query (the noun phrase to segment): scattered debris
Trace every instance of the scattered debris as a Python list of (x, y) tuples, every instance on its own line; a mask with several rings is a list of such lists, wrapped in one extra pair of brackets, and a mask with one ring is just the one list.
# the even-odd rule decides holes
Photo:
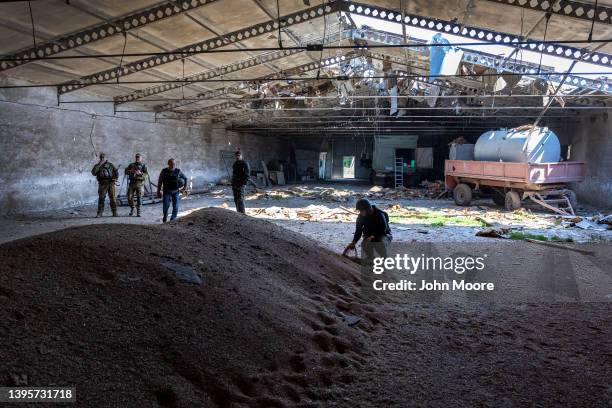
[(419, 208), (403, 207), (399, 204), (393, 204), (386, 208), (390, 216), (390, 222), (393, 224), (425, 224), (429, 226), (438, 227), (447, 225), (481, 227), (492, 223), (479, 220), (480, 216), (475, 216), (469, 213), (467, 209), (448, 208), (432, 209), (423, 209)]
[(321, 205), (311, 205), (301, 208), (279, 207), (275, 206), (263, 208), (247, 209), (247, 213), (252, 216), (264, 216), (265, 218), (280, 219), (287, 219), (311, 221), (332, 221), (353, 222), (357, 215), (348, 209), (343, 207), (335, 208), (331, 208)]
[(533, 243), (536, 243), (552, 247), (557, 248), (568, 250), (569, 250), (592, 256), (595, 255), (595, 252), (565, 245), (563, 245), (546, 241), (539, 240), (527, 238), (525, 241)]
[[(357, 216), (352, 201), (360, 197), (368, 197), (388, 212), (393, 230), (398, 231), (398, 236), (427, 234), (436, 230), (443, 230), (446, 238), (453, 240), (473, 239), (478, 240), (475, 236), (476, 231), (488, 228), (511, 228), (514, 232), (524, 230), (530, 233), (546, 237), (553, 242), (558, 235), (560, 242), (570, 238), (575, 242), (587, 242), (595, 240), (610, 240), (608, 233), (612, 230), (612, 214), (603, 215), (583, 209), (580, 214), (575, 216), (545, 213), (524, 207), (513, 211), (507, 211), (503, 208), (489, 203), (477, 203), (473, 206), (461, 207), (434, 201), (427, 197), (426, 189), (431, 189), (431, 197), (442, 184), (425, 182), (420, 188), (395, 190), (378, 186), (367, 189), (344, 185), (339, 188), (332, 188), (327, 185), (297, 185), (269, 188), (251, 193), (248, 198), (251, 203), (246, 210), (249, 215), (266, 219), (283, 221), (288, 220), (297, 221), (296, 229), (302, 232), (300, 225), (309, 224), (304, 231), (312, 231), (318, 228), (309, 223), (330, 222), (353, 224)], [(210, 193), (217, 198), (228, 199), (228, 188), (220, 188)], [(228, 201), (220, 207), (233, 209), (233, 203)], [(266, 202), (265, 200), (286, 200), (288, 204), (282, 203)], [(299, 205), (288, 203), (294, 199)], [(588, 223), (575, 225), (586, 219)], [(581, 228), (584, 224), (588, 229)]]
[(348, 326), (352, 327), (358, 324), (362, 319), (361, 317), (349, 314), (343, 313), (341, 314), (342, 319)]
[(511, 229), (509, 228), (500, 227), (494, 228), (489, 227), (477, 232), (475, 235), (480, 237), (501, 238), (508, 238), (507, 234), (509, 233)]
[(490, 222), (486, 220), (483, 217), (477, 216), (476, 215), (475, 220), (476, 220), (482, 223), (486, 226), (489, 227), (493, 226), (493, 223)]
[(446, 191), (446, 187), (444, 181), (440, 180), (435, 180), (437, 181), (431, 182), (426, 180), (420, 183), (421, 187), (426, 188), (426, 196), (429, 197), (437, 198), (441, 193)]
[(604, 224), (608, 225), (608, 228), (611, 229), (612, 225), (612, 214), (610, 214), (606, 216), (600, 216), (596, 222), (599, 224)]
[(589, 217), (579, 216), (561, 216), (557, 218), (562, 226), (566, 227), (574, 227), (582, 229), (602, 230), (612, 229), (612, 214), (604, 216), (600, 214), (593, 216)]
[(450, 143), (449, 141), (449, 146), (453, 145), (454, 144), (467, 144), (468, 142), (464, 137), (460, 136), (460, 137), (453, 139)]
[(293, 197), (299, 197), (303, 198), (346, 203), (355, 201), (360, 198), (369, 198), (381, 200), (416, 199), (435, 198), (445, 191), (444, 181), (423, 181), (419, 188), (398, 187), (398, 189), (375, 186), (364, 192), (356, 192), (352, 190), (344, 189), (338, 189), (331, 187), (323, 187), (293, 186), (289, 188), (276, 188), (263, 191), (255, 191), (248, 196), (252, 199), (268, 198), (271, 199), (285, 199)]
[(586, 219), (584, 219), (577, 223), (575, 223), (575, 227), (583, 229), (597, 229), (602, 228), (595, 223)]

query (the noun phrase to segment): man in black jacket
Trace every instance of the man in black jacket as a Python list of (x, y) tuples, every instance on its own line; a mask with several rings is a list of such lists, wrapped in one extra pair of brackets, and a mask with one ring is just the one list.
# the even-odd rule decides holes
[(236, 160), (234, 163), (232, 168), (233, 172), (232, 177), (232, 189), (236, 210), (241, 213), (245, 214), (245, 202), (244, 204), (245, 187), (250, 178), (250, 168), (247, 162), (242, 159), (242, 155), (240, 149), (234, 153)]
[(172, 211), (171, 220), (174, 220), (177, 216), (179, 208), (180, 198), (180, 190), (185, 190), (187, 183), (187, 178), (176, 166), (175, 160), (171, 158), (168, 161), (168, 167), (162, 170), (159, 177), (157, 187), (157, 196), (162, 198), (162, 188), (163, 190), (163, 222), (167, 222), (167, 216), (170, 205), (172, 202)]
[(350, 250), (354, 250), (358, 241), (363, 237), (361, 248), (366, 258), (370, 260), (373, 258), (373, 252), (375, 251), (382, 257), (387, 257), (387, 248), (392, 239), (391, 231), (388, 222), (388, 217), (387, 213), (372, 205), (369, 200), (364, 198), (357, 201), (356, 209), (360, 212), (356, 222), (356, 228), (352, 242), (348, 244), (343, 253), (345, 256)]

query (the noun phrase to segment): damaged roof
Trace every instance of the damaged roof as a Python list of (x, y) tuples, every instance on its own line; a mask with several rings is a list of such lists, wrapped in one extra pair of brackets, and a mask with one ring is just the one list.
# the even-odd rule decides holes
[[(60, 103), (93, 102), (112, 104), (114, 110), (147, 113), (161, 120), (178, 120), (193, 123), (221, 123), (229, 128), (268, 132), (280, 128), (286, 133), (300, 134), (304, 127), (317, 130), (346, 123), (349, 130), (364, 122), (375, 131), (407, 116), (429, 118), (432, 123), (471, 122), (486, 118), (489, 127), (493, 118), (509, 126), (532, 120), (549, 104), (546, 120), (557, 124), (584, 108), (607, 109), (612, 85), (609, 80), (612, 62), (612, 5), (610, 1), (589, 2), (545, 0), (522, 2), (510, 0), (404, 1), (350, 1), (266, 0), (93, 1), (49, 1), (0, 3), (0, 54), (0, 75), (55, 88)], [(436, 32), (450, 44), (455, 60), (442, 53), (442, 71), (431, 68), (434, 56), (445, 44), (431, 46)], [(573, 68), (571, 75), (565, 75), (569, 66)]]

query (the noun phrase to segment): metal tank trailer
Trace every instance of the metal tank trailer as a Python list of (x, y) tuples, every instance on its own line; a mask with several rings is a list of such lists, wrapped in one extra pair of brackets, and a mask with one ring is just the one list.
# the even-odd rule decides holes
[(525, 200), (529, 200), (546, 208), (563, 215), (573, 215), (577, 205), (576, 194), (568, 188), (568, 183), (584, 181), (585, 167), (583, 162), (560, 161), (561, 147), (559, 140), (555, 133), (548, 128), (528, 125), (517, 128), (493, 130), (483, 133), (478, 139), (474, 147), (474, 160), (445, 160), (445, 181), (447, 189), (452, 191), (456, 205), (469, 206), (474, 192), (484, 191), (490, 193), (495, 203), (504, 206), (508, 210), (517, 210)]

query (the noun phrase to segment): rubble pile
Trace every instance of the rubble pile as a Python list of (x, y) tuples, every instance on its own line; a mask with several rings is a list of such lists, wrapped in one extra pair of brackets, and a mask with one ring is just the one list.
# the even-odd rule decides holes
[(366, 191), (356, 191), (348, 189), (338, 189), (331, 187), (318, 187), (294, 186), (287, 188), (278, 188), (253, 191), (249, 196), (250, 199), (285, 199), (297, 197), (307, 199), (316, 199), (324, 201), (346, 203), (350, 203), (360, 198), (369, 198), (377, 200), (422, 199), (435, 198), (445, 191), (444, 181), (423, 181), (419, 188), (398, 187), (398, 189), (375, 186)]
[(339, 221), (344, 222), (355, 221), (356, 215), (352, 211), (343, 207), (335, 208), (330, 208), (320, 205), (310, 205), (303, 208), (276, 207), (276, 206), (263, 208), (247, 209), (248, 215), (274, 219), (285, 219), (311, 221)]
[(558, 216), (557, 219), (561, 226), (568, 228), (576, 228), (594, 230), (612, 230), (612, 214), (606, 215), (599, 214), (592, 216)]

